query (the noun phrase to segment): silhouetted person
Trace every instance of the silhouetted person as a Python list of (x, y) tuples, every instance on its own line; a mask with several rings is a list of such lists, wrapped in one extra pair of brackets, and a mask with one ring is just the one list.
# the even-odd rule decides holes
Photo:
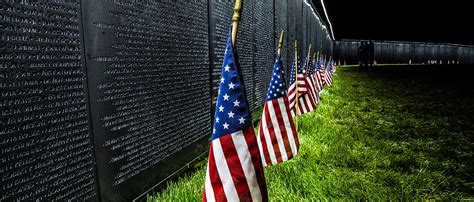
[(369, 48), (370, 48), (368, 43), (367, 42), (363, 42), (362, 55), (362, 62), (363, 66), (367, 67), (369, 64), (369, 55), (370, 51)]
[(362, 66), (364, 63), (364, 51), (366, 48), (365, 49), (366, 43), (365, 41), (362, 41), (360, 46), (358, 48), (358, 57), (360, 66)]
[(369, 38), (369, 41), (367, 45), (368, 59), (367, 57), (369, 65), (372, 66), (374, 62), (374, 45), (373, 40), (372, 42)]

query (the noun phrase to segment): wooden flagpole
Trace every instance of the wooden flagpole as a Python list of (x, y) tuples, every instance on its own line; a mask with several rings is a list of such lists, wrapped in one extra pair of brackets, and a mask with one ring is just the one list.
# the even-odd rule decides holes
[(236, 46), (235, 44), (236, 42), (237, 32), (240, 19), (242, 8), (242, 6), (243, 0), (235, 0), (234, 12), (232, 18), (233, 23), (232, 24), (232, 33), (231, 37), (232, 45), (235, 49)]
[(280, 34), (279, 42), (278, 46), (277, 53), (278, 58), (280, 58), (281, 54), (280, 54), (281, 52), (283, 40), (284, 31), (282, 30)]
[(311, 42), (308, 49), (308, 51), (306, 61), (306, 65), (304, 75), (306, 75), (308, 71), (309, 64), (310, 58), (311, 46)]
[(317, 55), (316, 51), (313, 55), (313, 60), (314, 64), (313, 64), (315, 67), (317, 60)]
[(317, 62), (319, 61), (320, 53), (321, 52), (317, 51), (317, 58), (316, 56)]
[[(295, 94), (296, 92), (295, 100), (296, 98), (295, 105), (295, 118), (298, 114), (298, 99), (299, 94), (298, 89), (298, 60), (297, 45), (297, 41), (296, 39), (294, 44), (295, 54), (295, 86)], [(296, 130), (297, 128), (297, 120), (296, 122)]]

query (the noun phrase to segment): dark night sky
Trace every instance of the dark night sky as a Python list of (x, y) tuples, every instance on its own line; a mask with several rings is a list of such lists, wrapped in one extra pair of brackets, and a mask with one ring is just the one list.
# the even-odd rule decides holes
[[(324, 0), (329, 17), (332, 23), (335, 34), (336, 40), (343, 39), (365, 39), (369, 38), (379, 40), (425, 41), (426, 42), (442, 42), (466, 44), (474, 44), (474, 21), (474, 9), (468, 5), (470, 1), (461, 1), (457, 0), (445, 1), (411, 0), (399, 0), (395, 1), (379, 0)], [(321, 5), (320, 0), (313, 0), (313, 4), (318, 8), (318, 12), (325, 18), (324, 13), (321, 9)]]

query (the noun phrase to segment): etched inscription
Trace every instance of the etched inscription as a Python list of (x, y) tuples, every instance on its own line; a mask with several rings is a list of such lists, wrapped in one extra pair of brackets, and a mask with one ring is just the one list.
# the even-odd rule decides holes
[(226, 43), (229, 36), (230, 26), (229, 21), (232, 17), (233, 1), (212, 1), (214, 8), (212, 11), (212, 17), (215, 22), (214, 28), (215, 32), (212, 39), (214, 47), (213, 46), (214, 54), (214, 69), (212, 70), (213, 90), (213, 105), (215, 105), (217, 97), (217, 90), (219, 86), (220, 80), (220, 75), (222, 67), (223, 61), (223, 57), (225, 50)]
[(245, 7), (242, 12), (241, 19), (239, 26), (237, 48), (240, 63), (248, 102), (249, 106), (252, 111), (255, 107), (255, 81), (255, 72), (254, 53), (256, 45), (254, 39), (254, 19), (253, 17), (255, 0), (249, 0), (244, 3), (251, 6)]
[(276, 52), (274, 46), (274, 41), (273, 14), (272, 12), (273, 8), (272, 6), (273, 2), (269, 0), (260, 0), (254, 2), (255, 34), (255, 44), (259, 44), (255, 46), (254, 58), (255, 62), (255, 86), (254, 86), (256, 98), (254, 101), (256, 107), (263, 106), (266, 97), (267, 91), (271, 77)]
[(115, 173), (110, 186), (117, 186), (148, 169), (165, 158), (210, 134), (210, 98), (208, 36), (207, 3), (203, 1), (192, 3), (183, 3), (168, 1), (145, 1), (138, 3), (126, 3), (129, 1), (109, 1), (106, 7), (111, 9), (104, 10), (110, 21), (99, 19), (93, 22), (93, 27), (101, 32), (105, 32), (115, 39), (111, 44), (98, 44), (108, 51), (92, 57), (93, 61), (104, 67), (102, 72), (104, 80), (98, 81), (96, 88), (99, 94), (95, 101), (104, 108), (99, 108), (100, 126), (104, 131), (105, 141), (100, 143), (103, 150), (111, 154), (109, 159), (105, 159), (111, 167), (99, 169), (111, 169)]
[(0, 42), (1, 46), (0, 57), (0, 147), (0, 201), (23, 200), (85, 200), (93, 197), (97, 194), (93, 169), (94, 165), (90, 135), (88, 129), (88, 116), (86, 108), (85, 74), (81, 61), (81, 53), (79, 25), (79, 1), (58, 0), (54, 1), (7, 1), (0, 2)]

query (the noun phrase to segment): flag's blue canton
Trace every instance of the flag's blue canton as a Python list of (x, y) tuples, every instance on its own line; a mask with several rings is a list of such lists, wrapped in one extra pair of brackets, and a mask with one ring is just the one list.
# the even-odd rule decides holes
[(272, 76), (269, 87), (267, 95), (266, 101), (268, 101), (282, 97), (286, 95), (286, 88), (283, 69), (281, 66), (280, 61), (277, 56), (272, 74)]
[(319, 58), (316, 65), (316, 70), (319, 70), (321, 68), (322, 62)]
[(299, 66), (298, 70), (298, 74), (303, 74), (305, 70), (306, 65), (306, 61), (305, 64), (303, 66)]
[(313, 61), (314, 65), (313, 63), (313, 69), (312, 73), (313, 73), (318, 70), (318, 59), (317, 58)]
[(328, 61), (326, 65), (326, 70), (328, 70), (328, 72), (331, 68), (330, 62)]
[(299, 74), (301, 74), (305, 72), (306, 66), (306, 60), (305, 58), (303, 65), (301, 66), (300, 67), (298, 71)]
[(230, 37), (229, 36), (224, 57), (224, 62), (222, 67), (220, 84), (218, 94), (215, 112), (214, 124), (212, 138), (213, 139), (239, 131), (251, 125), (250, 113), (244, 93), (239, 74), (237, 68)]
[(294, 83), (296, 79), (295, 69), (294, 65), (295, 67), (295, 61), (293, 61), (292, 64), (290, 72), (290, 77), (289, 81), (290, 85)]
[(310, 59), (310, 62), (308, 67), (308, 71), (307, 75), (309, 75), (313, 74), (314, 71), (313, 66), (313, 60)]

